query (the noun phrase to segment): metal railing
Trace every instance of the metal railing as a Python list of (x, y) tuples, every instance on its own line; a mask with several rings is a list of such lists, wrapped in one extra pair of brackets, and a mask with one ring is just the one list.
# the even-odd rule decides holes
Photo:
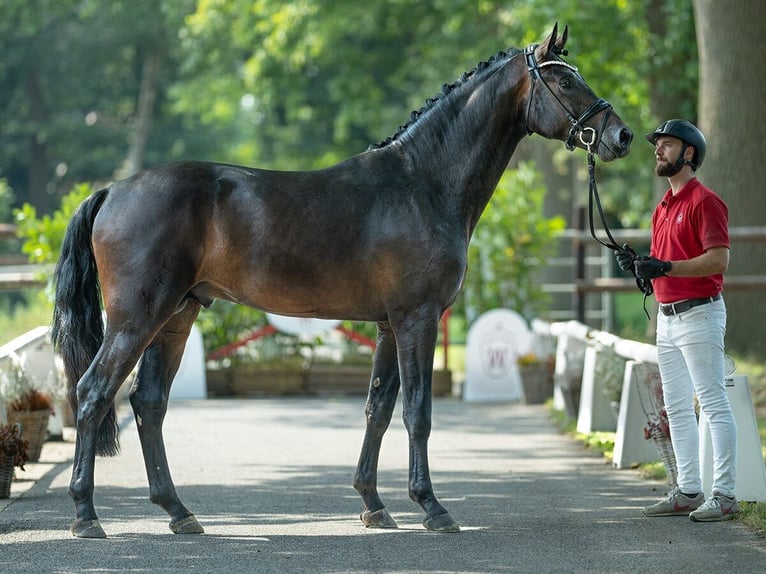
[[(16, 254), (0, 254), (0, 291), (10, 291), (31, 288), (39, 288), (45, 286), (45, 282), (42, 278), (41, 273), (43, 266), (35, 264), (30, 264), (26, 256), (20, 253)], [(12, 224), (0, 223), (0, 239), (11, 239), (16, 237), (17, 230), (16, 226)]]
[[(567, 308), (554, 308), (549, 315), (556, 320), (572, 319), (585, 323), (601, 322), (601, 329), (612, 329), (611, 307), (613, 294), (621, 292), (637, 292), (635, 279), (627, 275), (614, 276), (615, 266), (612, 252), (595, 242), (586, 227), (584, 214), (578, 223), (580, 228), (564, 230), (557, 239), (569, 244), (573, 255), (556, 257), (549, 260), (550, 266), (571, 269), (568, 281), (546, 281), (542, 286), (544, 291), (551, 294), (568, 293), (572, 296)], [(725, 284), (728, 291), (755, 290), (766, 290), (766, 275), (737, 275), (727, 274)], [(620, 229), (610, 230), (617, 244), (650, 245), (650, 229)], [(766, 226), (751, 227), (734, 227), (729, 229), (731, 243), (751, 241), (762, 242), (766, 240)], [(590, 295), (601, 295), (600, 305), (596, 304)], [(566, 245), (562, 245), (561, 253), (566, 253)]]

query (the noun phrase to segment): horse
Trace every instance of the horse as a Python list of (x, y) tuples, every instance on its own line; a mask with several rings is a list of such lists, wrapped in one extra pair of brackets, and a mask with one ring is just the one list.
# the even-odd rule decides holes
[(76, 444), (69, 493), (76, 507), (71, 533), (81, 538), (105, 538), (93, 503), (95, 457), (115, 455), (119, 448), (114, 398), (125, 378), (139, 365), (129, 393), (150, 487), (150, 499), (170, 516), (169, 530), (178, 534), (203, 533), (203, 527), (178, 496), (170, 474), (162, 432), (170, 388), (197, 313), (218, 298), (283, 315), (376, 322), (377, 338), (364, 412), (366, 425), (353, 485), (362, 500), (361, 522), (369, 528), (397, 528), (379, 495), (377, 481), (379, 451), (401, 388), (404, 424), (409, 438), (409, 497), (424, 510), (423, 527), (432, 532), (457, 532), (461, 528), (436, 497), (430, 476), (427, 447), (431, 428), (433, 359), (440, 318), (457, 297), (467, 271), (467, 248), (473, 231), (517, 145), (526, 135), (536, 134), (596, 153), (604, 162), (628, 155), (633, 134), (608, 103), (594, 94), (574, 65), (564, 60), (568, 28), (558, 35), (558, 22), (542, 43), (498, 53), (443, 88), (389, 138), (331, 167), (310, 171), (278, 171), (187, 160), (150, 168), (95, 192), (79, 206), (68, 226), (54, 274), (55, 300), (51, 337), (64, 365), (69, 399), (76, 419)]

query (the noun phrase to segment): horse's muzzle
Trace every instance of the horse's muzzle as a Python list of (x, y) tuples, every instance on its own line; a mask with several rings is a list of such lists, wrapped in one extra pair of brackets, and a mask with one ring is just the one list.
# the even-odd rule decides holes
[(601, 160), (606, 162), (627, 156), (629, 153), (631, 144), (634, 136), (633, 131), (624, 124), (608, 130), (607, 133), (602, 137), (601, 144), (598, 149), (598, 155)]

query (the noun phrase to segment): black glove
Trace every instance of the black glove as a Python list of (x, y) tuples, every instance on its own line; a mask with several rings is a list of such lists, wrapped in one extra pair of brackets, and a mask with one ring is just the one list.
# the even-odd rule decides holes
[(618, 264), (621, 270), (633, 272), (634, 268), (634, 262), (637, 257), (636, 253), (628, 244), (624, 244), (621, 250), (615, 249), (614, 254)]
[(635, 260), (635, 274), (638, 279), (647, 280), (666, 275), (667, 272), (671, 270), (672, 266), (671, 261), (664, 261), (653, 257), (643, 256)]

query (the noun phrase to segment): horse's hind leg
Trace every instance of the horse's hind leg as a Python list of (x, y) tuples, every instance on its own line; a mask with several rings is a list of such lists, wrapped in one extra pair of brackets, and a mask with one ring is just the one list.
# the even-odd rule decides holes
[(377, 485), (377, 474), (379, 455), (383, 436), (389, 426), (400, 386), (400, 382), (395, 338), (388, 325), (378, 324), (378, 339), (374, 359), (368, 398), (365, 408), (366, 422), (366, 430), (354, 481), (354, 487), (363, 498), (364, 508), (360, 517), (365, 526), (375, 528), (397, 528), (397, 524), (387, 511), (378, 494)]
[(180, 364), (189, 333), (200, 308), (200, 304), (189, 300), (182, 311), (172, 317), (161, 330), (144, 352), (137, 377), (130, 391), (130, 402), (133, 409), (140, 439), (150, 488), (150, 500), (164, 509), (171, 516), (170, 528), (174, 533), (183, 534), (203, 533), (203, 529), (194, 516), (182, 503), (178, 497), (172, 480), (167, 460), (162, 433), (162, 425), (166, 413), (171, 384)]
[[(102, 428), (101, 424), (113, 404), (116, 393), (138, 360), (146, 338), (151, 337), (150, 333), (143, 330), (117, 330), (108, 324), (103, 343), (91, 364), (76, 386), (77, 409), (76, 418), (77, 435), (72, 476), (69, 488), (69, 493), (75, 505), (75, 519), (71, 527), (73, 535), (83, 538), (106, 538), (105, 533), (99, 523), (93, 503), (95, 458)], [(115, 443), (112, 448), (117, 448)]]

